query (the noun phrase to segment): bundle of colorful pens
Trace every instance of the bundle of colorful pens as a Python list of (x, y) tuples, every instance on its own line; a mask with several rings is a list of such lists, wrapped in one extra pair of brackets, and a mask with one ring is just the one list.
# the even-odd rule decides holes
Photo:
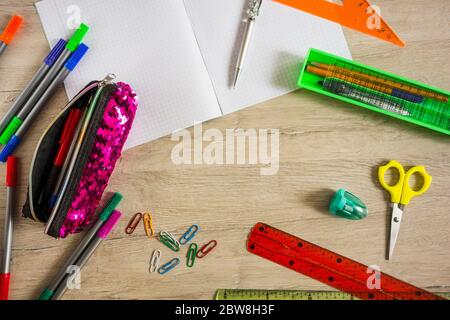
[(395, 117), (448, 134), (450, 134), (450, 106), (449, 101), (450, 93), (376, 69), (326, 53), (316, 49), (311, 49), (306, 60), (299, 82), (299, 86), (361, 106)]
[(81, 135), (83, 135), (82, 129), (83, 121), (87, 111), (86, 107), (89, 102), (82, 98), (79, 105), (72, 109), (69, 113), (62, 129), (61, 135), (58, 141), (57, 151), (54, 157), (48, 172), (46, 182), (42, 189), (36, 204), (37, 209), (48, 217), (57, 203), (58, 195), (59, 194), (65, 179), (70, 176), (69, 163), (76, 155), (74, 155), (75, 143)]
[(120, 218), (121, 217), (121, 213), (115, 209), (122, 199), (122, 195), (119, 193), (115, 193), (105, 206), (99, 215), (97, 220), (88, 231), (56, 276), (44, 290), (38, 300), (57, 300), (61, 298), (67, 289), (72, 284), (71, 282), (79, 272), (86, 264), (97, 248), (112, 230)]
[(12, 154), (21, 141), (39, 113), (44, 107), (53, 94), (56, 89), (60, 86), (81, 60), (88, 50), (87, 46), (81, 42), (90, 28), (86, 25), (82, 23), (67, 43), (64, 39), (60, 39), (45, 59), (41, 66), (21, 93), (16, 99), (9, 111), (4, 115), (0, 122), (0, 144), (5, 146), (0, 154), (0, 161), (5, 162), (8, 156)]
[[(165, 231), (161, 231), (157, 237), (158, 240), (172, 251), (178, 253), (183, 245), (185, 245), (193, 239), (201, 229), (198, 225), (194, 224), (178, 239), (172, 233)], [(186, 256), (186, 263), (187, 267), (192, 268), (196, 260), (204, 258), (207, 255), (217, 246), (217, 240), (212, 240), (200, 247), (195, 243), (190, 243)], [(145, 233), (150, 240), (155, 236), (152, 217), (150, 213), (136, 213), (130, 220), (124, 232), (129, 235), (133, 234), (142, 219), (143, 220)], [(154, 250), (151, 257), (150, 262), (149, 272), (153, 273), (157, 272), (162, 275), (166, 274), (180, 264), (181, 260), (178, 258), (174, 258), (161, 266), (160, 265), (162, 254), (161, 250)]]

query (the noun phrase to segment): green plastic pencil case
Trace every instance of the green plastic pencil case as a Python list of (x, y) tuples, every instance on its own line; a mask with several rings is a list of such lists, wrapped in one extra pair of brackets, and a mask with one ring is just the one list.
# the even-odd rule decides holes
[(449, 92), (374, 68), (317, 49), (311, 48), (308, 53), (301, 70), (298, 86), (324, 95), (362, 107), (446, 134), (450, 136), (450, 111)]

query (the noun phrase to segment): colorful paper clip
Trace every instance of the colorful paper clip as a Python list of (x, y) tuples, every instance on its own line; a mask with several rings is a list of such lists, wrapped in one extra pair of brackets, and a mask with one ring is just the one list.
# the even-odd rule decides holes
[(162, 254), (160, 250), (154, 250), (151, 258), (150, 263), (149, 272), (151, 273), (155, 273), (158, 269), (160, 264), (161, 256)]
[(166, 274), (167, 273), (177, 266), (180, 263), (180, 259), (178, 258), (174, 258), (167, 263), (163, 265), (158, 269), (158, 273), (162, 275)]
[(199, 259), (203, 258), (213, 250), (217, 245), (217, 241), (216, 240), (212, 240), (206, 244), (203, 246), (202, 246), (200, 250), (198, 250), (196, 255)]
[(159, 235), (159, 240), (170, 249), (175, 252), (178, 252), (180, 249), (180, 244), (176, 238), (170, 233), (165, 231), (161, 231)]
[(180, 237), (179, 242), (182, 245), (186, 244), (191, 240), (192, 240), (199, 230), (199, 226), (195, 224), (194, 224)]
[(125, 230), (125, 233), (129, 235), (131, 235), (135, 230), (141, 220), (143, 216), (142, 213), (136, 213), (132, 218), (128, 224)]
[(145, 232), (148, 238), (151, 238), (155, 234), (152, 221), (152, 217), (150, 213), (145, 213), (143, 216), (143, 221)]
[(194, 266), (195, 261), (198, 248), (198, 245), (195, 243), (191, 243), (193, 244), (190, 244), (187, 254), (187, 259), (186, 266), (190, 268)]

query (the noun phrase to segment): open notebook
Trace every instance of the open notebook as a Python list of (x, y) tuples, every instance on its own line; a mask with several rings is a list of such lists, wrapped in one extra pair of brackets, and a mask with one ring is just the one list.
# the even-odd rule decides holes
[(81, 20), (92, 27), (85, 40), (91, 49), (86, 57), (65, 83), (67, 93), (70, 99), (86, 84), (92, 80), (102, 78), (109, 73), (116, 73), (118, 80), (130, 83), (139, 96), (140, 105), (134, 126), (126, 147), (130, 148), (193, 125), (287, 93), (295, 89), (300, 67), (308, 49), (313, 47), (350, 58), (348, 47), (340, 26), (317, 17), (284, 6), (269, 0), (264, 0), (260, 16), (257, 20), (245, 66), (237, 88), (233, 91), (231, 84), (237, 52), (239, 48), (243, 15), (249, 0), (76, 0), (45, 0), (36, 4), (48, 41), (52, 46), (61, 37), (69, 37), (73, 31), (67, 27), (77, 14), (81, 14)]

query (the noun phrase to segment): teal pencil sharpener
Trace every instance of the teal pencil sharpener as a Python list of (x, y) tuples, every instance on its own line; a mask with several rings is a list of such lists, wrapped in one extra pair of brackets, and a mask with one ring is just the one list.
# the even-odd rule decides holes
[(329, 208), (329, 212), (333, 215), (351, 220), (360, 220), (364, 218), (368, 215), (368, 210), (366, 205), (357, 197), (353, 194), (343, 189), (339, 189), (333, 196), (331, 200)]

